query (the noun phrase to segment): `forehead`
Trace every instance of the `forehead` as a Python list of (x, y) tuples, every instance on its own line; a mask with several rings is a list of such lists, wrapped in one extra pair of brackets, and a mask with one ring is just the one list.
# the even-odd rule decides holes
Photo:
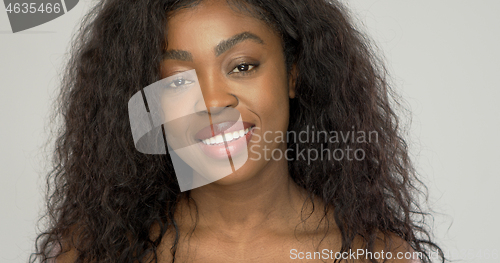
[(199, 4), (195, 6), (177, 11), (170, 15), (167, 24), (167, 41), (168, 49), (181, 49), (185, 50), (189, 48), (194, 49), (198, 47), (215, 47), (222, 39), (227, 39), (243, 32), (250, 32), (262, 38), (266, 44), (271, 45), (275, 44), (280, 45), (281, 39), (277, 33), (263, 21), (236, 9), (236, 7), (228, 5), (225, 0), (218, 0), (216, 1), (203, 1)]

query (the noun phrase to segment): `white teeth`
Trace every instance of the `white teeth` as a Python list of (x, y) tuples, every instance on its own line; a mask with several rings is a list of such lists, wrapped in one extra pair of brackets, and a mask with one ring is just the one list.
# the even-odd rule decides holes
[(235, 140), (241, 137), (245, 136), (245, 134), (247, 134), (250, 129), (251, 128), (248, 128), (243, 130), (237, 131), (235, 131), (231, 133), (224, 133), (224, 137), (223, 139), (222, 135), (217, 135), (217, 136), (202, 140), (202, 144), (203, 143), (206, 145), (214, 145), (223, 143), (225, 138), (226, 143), (227, 142), (231, 142), (229, 141)]

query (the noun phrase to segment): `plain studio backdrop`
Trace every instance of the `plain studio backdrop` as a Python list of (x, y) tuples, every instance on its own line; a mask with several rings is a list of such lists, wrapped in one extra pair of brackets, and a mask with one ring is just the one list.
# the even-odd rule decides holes
[[(394, 88), (405, 100), (413, 118), (403, 115), (403, 122), (411, 125), (408, 134), (412, 157), (419, 172), (430, 191), (429, 205), (435, 210), (433, 224), (435, 238), (450, 258), (466, 262), (499, 262), (500, 244), (498, 219), (500, 215), (500, 178), (498, 170), (500, 140), (498, 134), (500, 127), (500, 91), (498, 78), (500, 70), (500, 2), (492, 0), (476, 1), (454, 1), (365, 0), (345, 1), (352, 11), (359, 26), (372, 37), (385, 58)], [(0, 262), (26, 262), (33, 249), (36, 235), (36, 223), (43, 209), (44, 184), (49, 162), (45, 159), (51, 154), (43, 149), (48, 133), (48, 119), (61, 77), (62, 69), (68, 58), (69, 41), (81, 18), (93, 3), (83, 0), (72, 10), (63, 16), (39, 26), (19, 33), (12, 34), (4, 5), (0, 6), (0, 137), (0, 202)]]

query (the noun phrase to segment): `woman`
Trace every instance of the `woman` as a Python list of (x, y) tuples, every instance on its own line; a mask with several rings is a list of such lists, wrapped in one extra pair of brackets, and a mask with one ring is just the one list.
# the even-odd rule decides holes
[[(353, 26), (341, 4), (322, 0), (228, 1), (224, 0), (148, 1), (113, 0), (101, 2), (91, 11), (76, 43), (63, 85), (59, 110), (65, 120), (57, 141), (55, 167), (49, 178), (51, 193), (48, 203), (49, 228), (37, 239), (37, 253), (33, 254), (32, 260), (64, 262), (282, 262), (309, 260), (313, 262), (430, 262), (433, 251), (442, 252), (430, 239), (417, 200), (419, 182), (412, 167), (404, 140), (400, 137), (397, 118), (390, 104), (390, 91), (384, 76), (384, 70), (370, 49), (367, 41)], [(147, 98), (146, 87), (167, 78), (166, 86), (177, 92), (187, 90), (184, 85), (197, 83), (203, 99), (192, 113), (216, 119), (224, 110), (234, 110), (245, 134), (226, 138), (227, 127), (213, 128), (224, 122), (208, 119), (208, 132), (198, 137), (192, 136), (166, 154), (144, 154), (137, 143), (129, 101), (136, 93)], [(217, 172), (220, 177), (182, 188), (172, 154), (191, 145), (205, 149), (227, 150), (227, 155), (199, 157), (230, 161), (231, 173)], [(171, 136), (182, 126), (164, 124), (163, 129), (168, 146), (176, 145)], [(232, 140), (243, 141), (246, 151), (231, 155)], [(178, 155), (193, 168), (192, 175), (201, 175), (199, 171), (185, 155)], [(188, 71), (193, 71), (193, 79), (177, 77)], [(151, 101), (147, 99), (146, 108), (153, 114)], [(172, 111), (160, 103), (165, 115)], [(243, 152), (243, 162), (236, 161)]]

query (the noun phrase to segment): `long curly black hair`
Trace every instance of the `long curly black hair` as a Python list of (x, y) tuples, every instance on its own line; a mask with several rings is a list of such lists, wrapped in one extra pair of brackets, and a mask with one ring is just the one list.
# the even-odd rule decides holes
[[(55, 112), (63, 122), (56, 134), (53, 168), (48, 176), (46, 224), (36, 240), (36, 252), (31, 255), (30, 262), (45, 262), (63, 252), (69, 236), (79, 233), (72, 244), (78, 251), (77, 262), (128, 262), (157, 261), (157, 248), (166, 232), (173, 233), (175, 241), (171, 249), (174, 259), (179, 237), (174, 212), (181, 196), (169, 155), (145, 155), (135, 150), (128, 117), (128, 101), (137, 91), (160, 79), (160, 65), (166, 42), (166, 22), (170, 13), (198, 4), (198, 0), (102, 0), (96, 5), (85, 18), (73, 45), (72, 54), (62, 82), (62, 88)], [(290, 100), (289, 131), (299, 132), (309, 127), (324, 131), (355, 131), (377, 132), (377, 142), (361, 143), (351, 139), (328, 143), (321, 141), (302, 143), (291, 141), (287, 144), (290, 149), (343, 149), (347, 147), (364, 150), (363, 161), (326, 158), (310, 163), (297, 157), (288, 162), (290, 176), (313, 197), (320, 197), (325, 203), (324, 214), (327, 218), (333, 208), (334, 219), (342, 235), (342, 250), (347, 251), (352, 245), (355, 237), (361, 237), (369, 249), (373, 248), (378, 233), (400, 236), (416, 251), (424, 254), (422, 262), (431, 262), (430, 251), (439, 251), (440, 261), (445, 262), (441, 249), (434, 243), (419, 200), (427, 194), (413, 167), (394, 107), (398, 105), (388, 84), (386, 70), (366, 37), (354, 27), (347, 10), (338, 1), (312, 0), (227, 0), (230, 5), (264, 21), (281, 35), (288, 71), (294, 64), (299, 73), (296, 82), (296, 98)], [(150, 229), (157, 226), (161, 234), (151, 238)]]

